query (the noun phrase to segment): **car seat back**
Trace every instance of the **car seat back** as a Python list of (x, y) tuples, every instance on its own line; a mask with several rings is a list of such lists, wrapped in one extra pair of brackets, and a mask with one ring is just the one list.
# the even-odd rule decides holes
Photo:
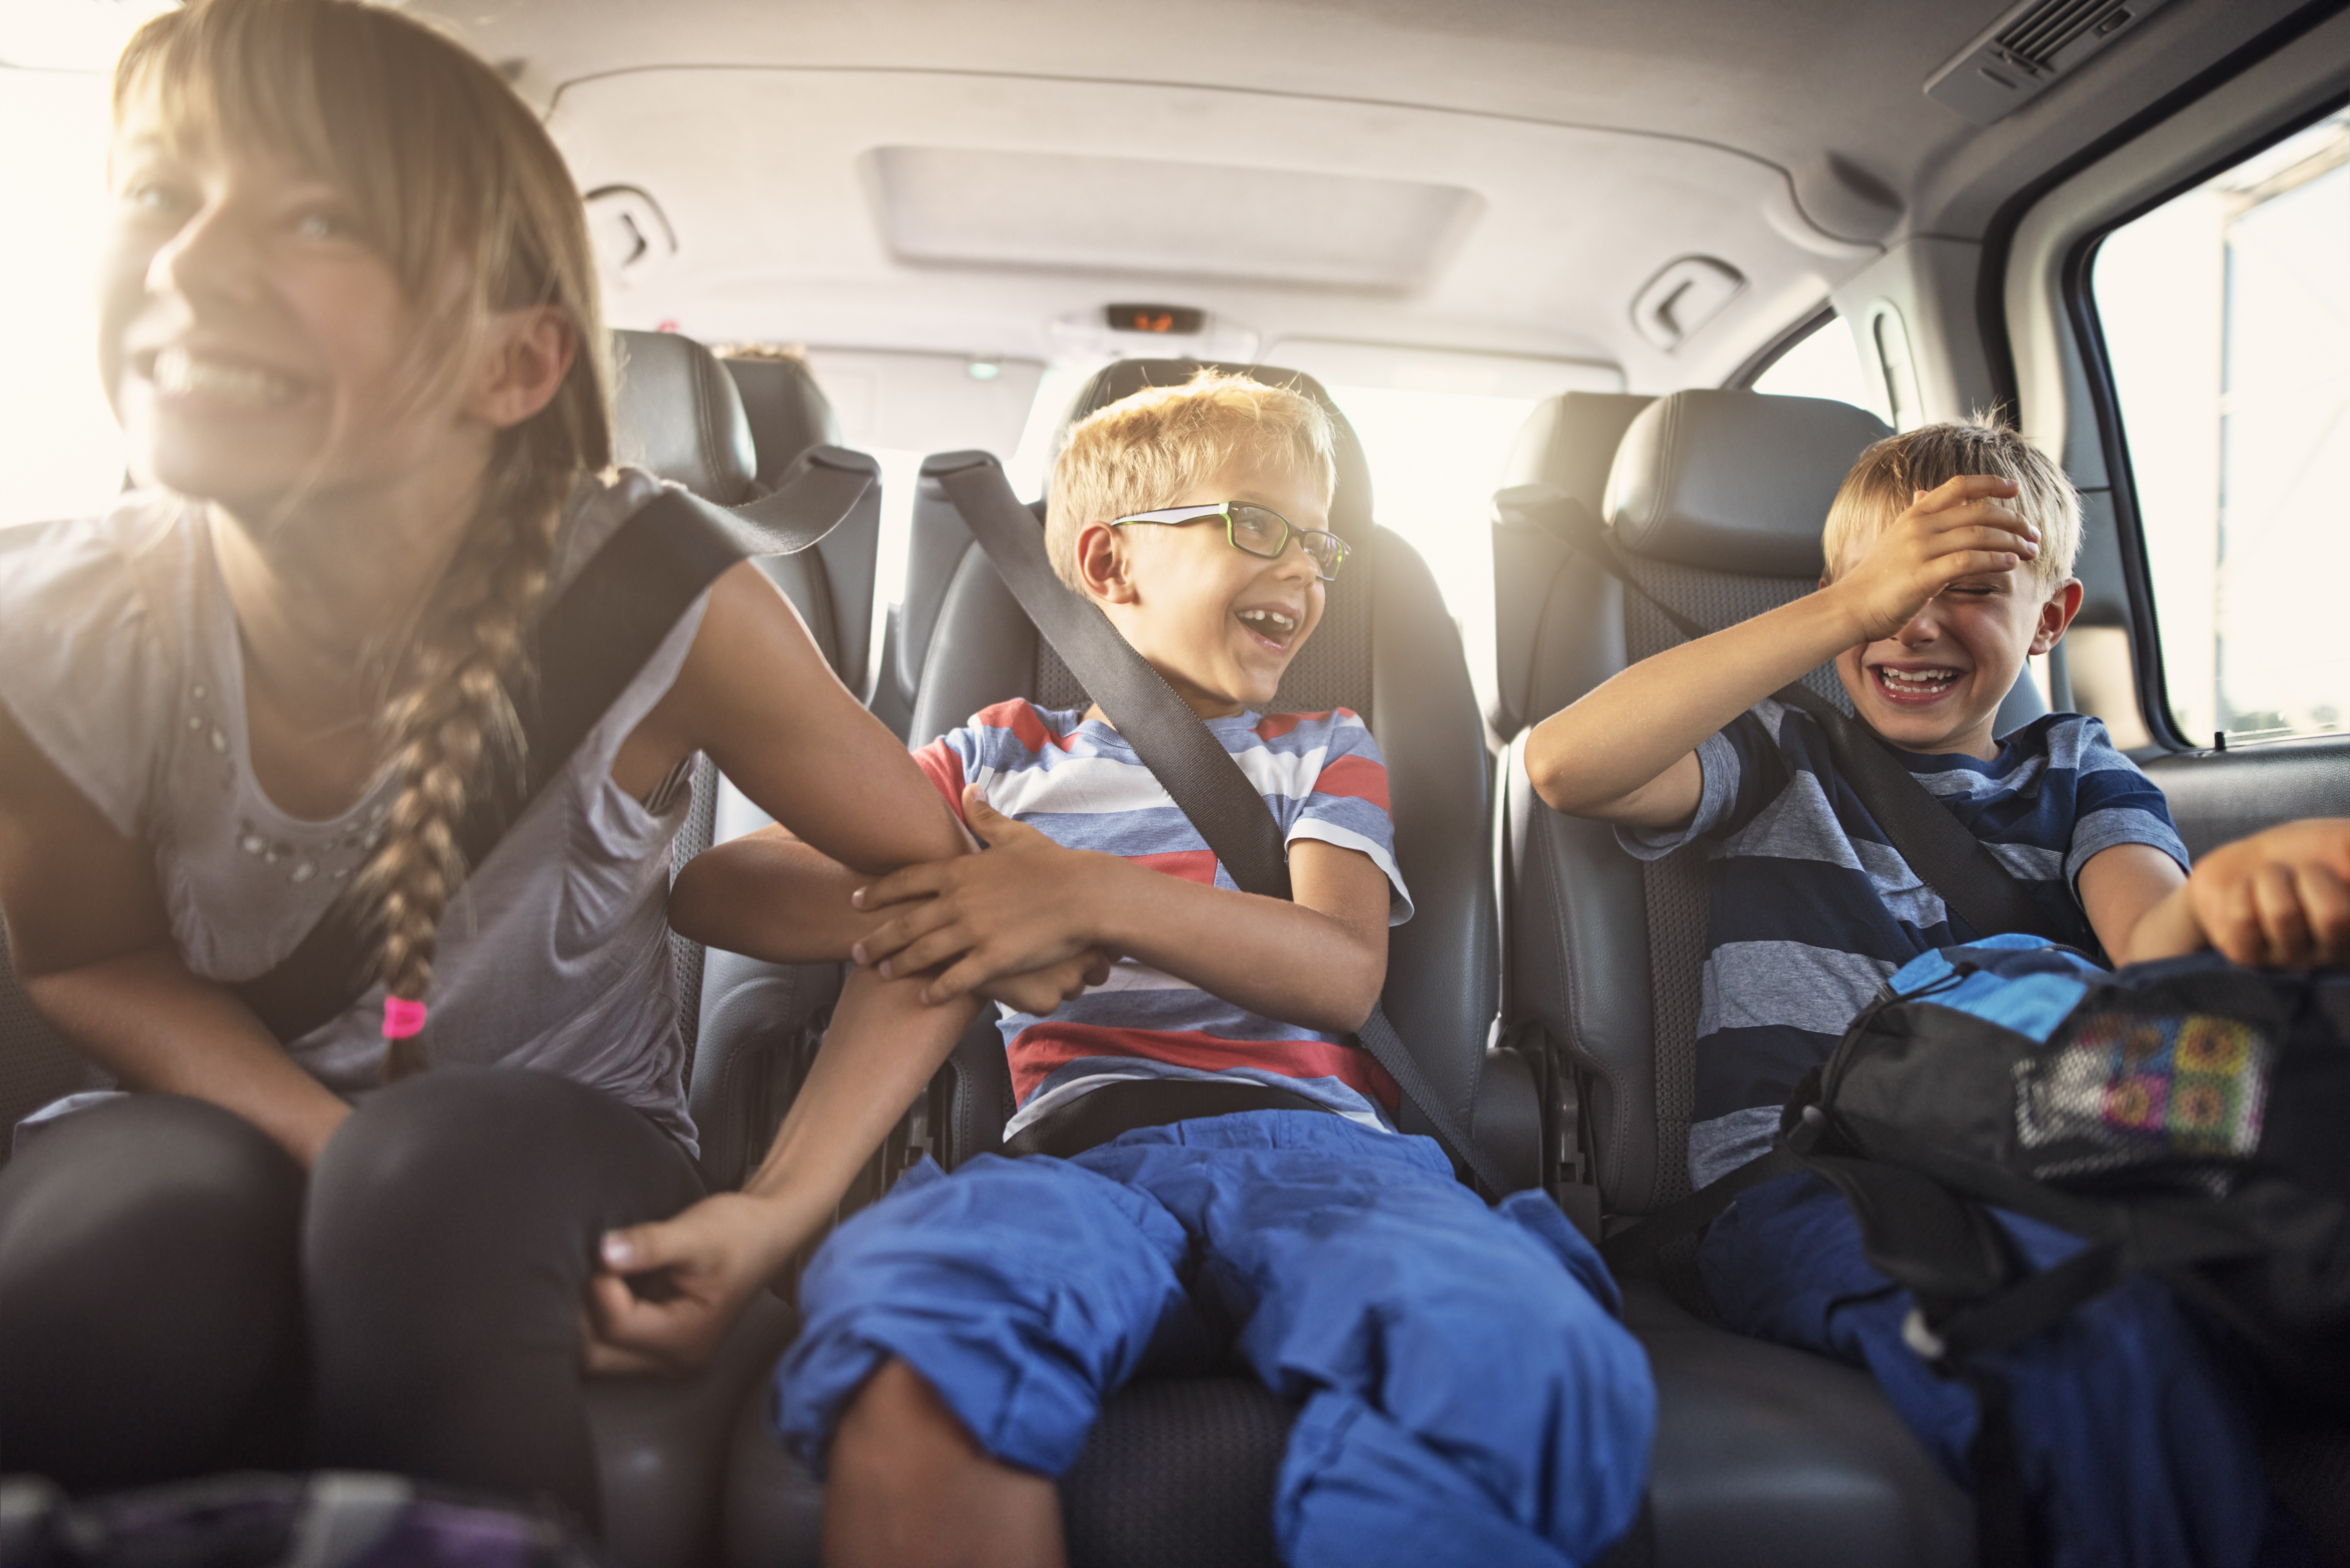
[[(1505, 1016), (1537, 1023), (1576, 1075), (1581, 1138), (1608, 1213), (1641, 1214), (1688, 1190), (1686, 1151), (1709, 898), (1703, 846), (1643, 864), (1618, 849), (1612, 827), (1550, 812), (1526, 782), (1520, 738), (1505, 778), (1503, 830), (1509, 924)], [(1570, 397), (1538, 409), (1512, 475), (1587, 497), (1607, 426), (1621, 429), (1599, 508), (1627, 572), (1647, 594), (1706, 626), (1724, 627), (1814, 590), (1822, 566), (1818, 536), (1829, 503), (1858, 452), (1890, 431), (1871, 415), (1842, 402), (1731, 391), (1678, 391), (1624, 417), (1621, 401)], [(1519, 624), (1503, 623), (1502, 687), (1516, 718), (1532, 724), (1624, 669), (1682, 640), (1653, 602), (1567, 546), (1505, 523), (1497, 526), (1497, 566), (1522, 579), (1496, 587), (1521, 607)], [(2045, 711), (2026, 674), (2001, 711), (2001, 733)], [(1849, 711), (1831, 664), (1805, 676), (1806, 685)]]
[[(620, 332), (615, 445), (619, 456), (719, 504), (737, 505), (768, 493), (809, 446), (827, 443), (838, 429), (820, 391), (796, 361), (722, 362), (704, 347), (678, 334)], [(689, 1048), (688, 1102), (701, 1135), (702, 1174), (713, 1187), (733, 1187), (757, 1160), (795, 1082), (806, 1042), (839, 990), (837, 965), (779, 965), (704, 948), (671, 933), (681, 1030)], [(870, 611), (879, 499), (869, 493), (866, 504), (815, 548), (789, 556), (757, 557), (755, 565), (788, 597), (837, 673), (861, 670)], [(672, 845), (672, 872), (704, 848), (763, 825), (767, 819), (702, 757), (694, 769), (692, 805)], [(740, 387), (748, 385), (762, 407), (760, 427), (781, 452), (758, 448)]]
[[(1332, 527), (1356, 552), (1327, 594), (1324, 621), (1287, 671), (1274, 705), (1276, 711), (1355, 710), (1372, 728), (1387, 762), (1398, 861), (1415, 901), (1415, 918), (1391, 933), (1385, 1009), (1438, 1092), (1465, 1125), (1474, 1125), (1483, 1056), (1498, 992), (1487, 829), (1490, 765), (1457, 630), (1424, 564), (1402, 539), (1373, 524), (1368, 470), (1353, 431), (1319, 385), (1297, 373), (1263, 367), (1226, 367), (1263, 381), (1293, 384), (1325, 405), (1336, 426), (1338, 477), (1330, 512)], [(917, 746), (962, 723), (979, 708), (1018, 695), (1056, 709), (1087, 704), (1083, 684), (1036, 634), (936, 481), (925, 481), (915, 501), (900, 651), (919, 650), (910, 741)], [(1068, 423), (1146, 387), (1186, 381), (1199, 366), (1195, 360), (1126, 360), (1099, 371), (1073, 400)], [(1488, 1102), (1488, 1129), (1503, 1117)]]
[[(834, 409), (804, 361), (796, 357), (727, 356), (721, 362), (735, 386), (752, 430), (756, 455), (755, 483), (763, 493), (779, 489), (800, 456), (814, 446), (841, 444), (841, 429)], [(827, 657), (846, 685), (862, 698), (869, 686), (869, 645), (880, 507), (879, 491), (869, 493), (863, 505), (816, 545), (806, 566), (820, 569), (828, 608)], [(798, 558), (779, 556), (773, 561), (779, 567)], [(778, 584), (800, 602), (784, 578)]]

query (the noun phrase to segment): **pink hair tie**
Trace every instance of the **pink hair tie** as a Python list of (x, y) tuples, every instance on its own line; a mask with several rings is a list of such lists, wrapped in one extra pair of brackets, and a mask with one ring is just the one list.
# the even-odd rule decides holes
[(392, 1042), (411, 1037), (421, 1032), (426, 1023), (428, 1009), (423, 1002), (389, 996), (385, 999), (382, 1029), (382, 1037)]

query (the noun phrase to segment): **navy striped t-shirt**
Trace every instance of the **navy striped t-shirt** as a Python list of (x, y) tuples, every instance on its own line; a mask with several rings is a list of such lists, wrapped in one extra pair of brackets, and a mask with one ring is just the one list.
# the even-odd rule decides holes
[[(1618, 827), (1617, 839), (1633, 856), (1654, 860), (1693, 840), (1706, 840), (1711, 862), (1711, 911), (1695, 1053), (1696, 1083), (1690, 1143), (1690, 1178), (1701, 1186), (1768, 1148), (1783, 1105), (1804, 1073), (1825, 1061), (1850, 1022), (1894, 971), (1922, 952), (1981, 938), (1913, 872), (1834, 764), (1825, 734), (1809, 716), (1766, 699), (1698, 747), (1702, 796), (1691, 822), (1676, 831)], [(1894, 753), (2050, 912), (2070, 945), (2102, 955), (2076, 894), (2080, 869), (2099, 852), (2121, 844), (2149, 844), (2186, 867), (2189, 860), (2158, 787), (2114, 746), (2095, 718), (2051, 713), (2009, 735), (1990, 762), (1961, 753)]]

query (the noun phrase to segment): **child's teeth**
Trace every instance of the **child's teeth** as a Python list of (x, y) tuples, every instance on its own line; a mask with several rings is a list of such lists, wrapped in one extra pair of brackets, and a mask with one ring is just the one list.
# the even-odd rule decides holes
[(200, 396), (256, 407), (277, 406), (292, 400), (299, 392), (297, 384), (269, 370), (191, 356), (185, 349), (171, 348), (157, 354), (151, 378), (158, 389), (168, 396)]

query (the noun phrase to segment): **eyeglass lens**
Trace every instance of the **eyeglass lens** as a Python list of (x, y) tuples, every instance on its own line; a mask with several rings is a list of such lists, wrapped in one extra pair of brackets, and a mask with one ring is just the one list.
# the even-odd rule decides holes
[[(1276, 513), (1255, 505), (1241, 504), (1230, 508), (1232, 543), (1246, 552), (1276, 558), (1284, 548), (1292, 533), (1291, 525)], [(1347, 547), (1336, 535), (1319, 530), (1295, 530), (1295, 535), (1304, 553), (1315, 563), (1318, 576), (1332, 579), (1347, 554)]]

